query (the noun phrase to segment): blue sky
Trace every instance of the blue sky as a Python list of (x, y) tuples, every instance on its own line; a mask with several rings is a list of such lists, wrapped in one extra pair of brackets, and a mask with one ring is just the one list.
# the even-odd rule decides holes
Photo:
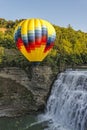
[(87, 0), (0, 0), (0, 18), (4, 18), (8, 20), (14, 20), (24, 18), (41, 18), (47, 20), (52, 23), (59, 26), (63, 27), (67, 27), (69, 24), (76, 30), (81, 30), (85, 32), (87, 32)]

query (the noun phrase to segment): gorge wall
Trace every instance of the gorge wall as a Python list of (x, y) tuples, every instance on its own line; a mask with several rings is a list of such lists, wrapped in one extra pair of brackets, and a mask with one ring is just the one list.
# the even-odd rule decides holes
[(48, 94), (50, 90), (51, 85), (54, 79), (53, 72), (51, 68), (52, 67), (44, 66), (35, 66), (37, 67), (32, 67), (29, 72), (26, 73), (25, 71), (21, 69), (16, 67), (12, 67), (0, 68), (0, 116), (16, 116), (27, 113), (35, 113), (43, 109), (45, 105)]

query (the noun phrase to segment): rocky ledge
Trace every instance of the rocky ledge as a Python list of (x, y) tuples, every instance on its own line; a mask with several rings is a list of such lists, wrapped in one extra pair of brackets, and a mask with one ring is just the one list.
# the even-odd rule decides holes
[(45, 66), (35, 66), (37, 67), (32, 67), (30, 71), (26, 73), (25, 71), (19, 68), (13, 67), (1, 68), (0, 71), (0, 116), (16, 116), (27, 113), (35, 113), (39, 111), (43, 110), (44, 106), (45, 106), (47, 97), (50, 90), (51, 85), (54, 79), (53, 78), (53, 73), (51, 67)]

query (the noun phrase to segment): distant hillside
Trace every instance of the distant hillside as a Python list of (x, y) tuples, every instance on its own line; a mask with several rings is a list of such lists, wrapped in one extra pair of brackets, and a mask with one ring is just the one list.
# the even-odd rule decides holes
[(3, 19), (4, 18), (0, 18), (0, 28), (13, 28), (13, 27), (15, 23), (15, 21)]
[[(71, 27), (73, 26), (69, 25), (65, 28), (66, 27), (60, 27), (57, 25), (53, 25), (56, 31), (56, 38), (54, 46), (52, 50), (46, 58), (41, 63), (41, 64), (50, 65), (55, 69), (59, 67), (59, 68), (65, 66), (69, 66), (82, 65), (86, 65), (87, 63), (87, 33), (81, 31), (81, 30), (76, 31)], [(2, 54), (0, 55), (2, 60), (1, 60), (3, 65), (2, 66), (5, 64), (7, 66), (8, 63), (8, 66), (15, 66), (20, 67), (27, 68), (27, 67), (29, 63), (24, 56), (21, 55), (20, 52), (14, 56), (12, 54), (13, 50), (10, 54), (10, 49), (13, 49), (17, 51), (18, 53), (14, 39), (14, 30), (15, 28), (22, 19), (16, 20), (14, 21), (10, 20), (6, 20), (2, 18), (0, 18), (0, 31), (4, 32), (6, 33), (0, 33), (0, 47), (2, 47), (6, 50), (7, 49), (9, 49), (8, 53), (11, 55), (9, 57), (5, 52), (4, 56), (4, 58)]]
[(7, 31), (7, 28), (0, 28), (0, 32), (6, 33), (4, 32)]

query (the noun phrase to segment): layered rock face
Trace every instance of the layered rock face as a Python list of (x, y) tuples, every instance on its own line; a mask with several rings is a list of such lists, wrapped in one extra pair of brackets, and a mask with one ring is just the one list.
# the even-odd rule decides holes
[(1, 68), (0, 71), (0, 116), (16, 116), (27, 113), (33, 113), (38, 111), (43, 110), (44, 106), (45, 106), (46, 100), (48, 96), (49, 90), (50, 92), (50, 87), (54, 79), (53, 78), (53, 73), (50, 67), (44, 66), (33, 66), (35, 67), (31, 67), (30, 71), (26, 73), (25, 71), (19, 68), (13, 67)]

